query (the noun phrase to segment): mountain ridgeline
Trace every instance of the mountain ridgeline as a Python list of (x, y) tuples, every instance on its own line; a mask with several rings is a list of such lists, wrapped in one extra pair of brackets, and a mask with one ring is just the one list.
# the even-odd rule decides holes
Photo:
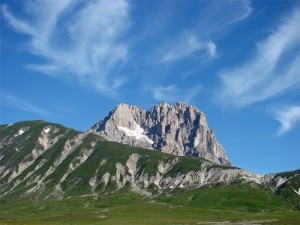
[(183, 156), (202, 157), (206, 159), (222, 165), (230, 165), (229, 160), (223, 148), (216, 138), (212, 130), (208, 127), (205, 115), (199, 110), (193, 106), (179, 102), (174, 105), (170, 105), (166, 103), (153, 106), (149, 112), (136, 106), (131, 106), (124, 104), (120, 104), (103, 119), (91, 127), (89, 131), (96, 133), (108, 140), (139, 147), (154, 149), (166, 153), (178, 156)]
[[(42, 121), (26, 121), (13, 124), (0, 126), (0, 200), (4, 201), (10, 199), (28, 198), (41, 200), (58, 199), (66, 199), (76, 196), (90, 196), (97, 199), (104, 194), (115, 193), (124, 189), (152, 199), (166, 194), (175, 196), (177, 192), (196, 190), (201, 192), (201, 188), (222, 186), (227, 187), (241, 185), (257, 192), (264, 192), (263, 196), (270, 196), (266, 199), (262, 199), (262, 202), (269, 201), (268, 199), (279, 198), (275, 201), (289, 202), (294, 205), (299, 204), (299, 170), (287, 173), (257, 175), (239, 168), (219, 164), (206, 159), (168, 154), (161, 152), (122, 144), (105, 140), (104, 138), (92, 132), (80, 132), (55, 124)], [(147, 138), (157, 141), (153, 135), (143, 137), (147, 142)], [(204, 123), (203, 117), (200, 124)]]

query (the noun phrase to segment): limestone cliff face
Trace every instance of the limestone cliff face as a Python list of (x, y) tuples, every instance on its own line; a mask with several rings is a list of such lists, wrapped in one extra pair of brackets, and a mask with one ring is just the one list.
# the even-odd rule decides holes
[(170, 105), (165, 103), (153, 106), (151, 110), (147, 111), (138, 107), (124, 104), (120, 104), (103, 119), (90, 128), (89, 130), (98, 134), (109, 140), (140, 147), (151, 148), (167, 153), (180, 156), (184, 156), (203, 157), (219, 164), (230, 165), (229, 160), (223, 148), (218, 142), (212, 130), (208, 127), (205, 115), (195, 107), (180, 102), (175, 105)]
[[(131, 190), (140, 194), (154, 197), (164, 193), (172, 195), (177, 195), (171, 190), (179, 188), (188, 191), (198, 188), (217, 184), (225, 186), (235, 183), (249, 184), (256, 188), (269, 189), (285, 198), (299, 202), (299, 185), (300, 170), (276, 174), (258, 175), (238, 168), (227, 166), (221, 166), (209, 161), (187, 157), (181, 157), (159, 153), (151, 150), (147, 151), (137, 148), (133, 148), (104, 140), (99, 136), (89, 132), (82, 133), (59, 125), (42, 121), (26, 121), (0, 126), (0, 200), (4, 197), (5, 202), (10, 196), (36, 200), (49, 199), (65, 199), (71, 196), (92, 196), (97, 198), (103, 194), (113, 193), (128, 185)], [(102, 123), (103, 127), (112, 128), (110, 132), (126, 132), (124, 140), (130, 140), (134, 143), (146, 143), (155, 148), (156, 138), (173, 133), (163, 130), (163, 134), (141, 133), (142, 127), (146, 130), (146, 122), (156, 129), (154, 124), (158, 125), (160, 121), (169, 119), (159, 116), (155, 120), (151, 116), (151, 111), (147, 112), (135, 107), (121, 105), (109, 115), (106, 123)], [(120, 113), (117, 117), (124, 115), (119, 107), (124, 107), (130, 115), (130, 121), (123, 117), (117, 127), (110, 119)], [(153, 107), (153, 111), (159, 111), (158, 116), (165, 105)], [(200, 125), (205, 126), (205, 117), (199, 119)], [(183, 115), (187, 106), (172, 106), (182, 108)], [(194, 118), (203, 114), (195, 113)], [(191, 111), (197, 111), (190, 106)], [(167, 115), (168, 110), (162, 113)], [(137, 114), (131, 113), (132, 109)], [(172, 146), (177, 146), (176, 141)]]

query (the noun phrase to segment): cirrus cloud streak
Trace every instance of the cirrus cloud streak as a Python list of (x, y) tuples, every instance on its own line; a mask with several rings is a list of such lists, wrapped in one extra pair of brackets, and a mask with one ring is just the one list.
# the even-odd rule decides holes
[(298, 105), (291, 105), (287, 106), (284, 106), (280, 107), (273, 111), (274, 118), (281, 123), (281, 127), (279, 129), (277, 133), (279, 135), (286, 133), (296, 126), (297, 123), (300, 122), (300, 106)]
[(100, 0), (94, 1), (74, 1), (70, 0), (52, 1), (40, 1), (35, 0), (24, 2), (24, 6), (25, 18), (19, 18), (11, 13), (6, 5), (1, 5), (1, 9), (4, 19), (17, 31), (26, 34), (31, 38), (30, 42), (26, 45), (28, 51), (45, 59), (45, 64), (28, 63), (27, 68), (41, 72), (55, 77), (74, 80), (84, 86), (109, 95), (114, 95), (116, 89), (120, 87), (126, 80), (123, 76), (119, 75), (117, 70), (114, 69), (117, 64), (126, 61), (128, 46), (120, 40), (123, 34), (129, 26), (129, 4), (124, 0), (118, 0), (113, 2)]
[(163, 52), (166, 52), (162, 55), (161, 62), (163, 63), (167, 63), (188, 58), (193, 55), (197, 54), (203, 57), (203, 56), (207, 59), (212, 59), (216, 56), (217, 52), (217, 49), (216, 44), (211, 41), (203, 41), (194, 34), (189, 32), (184, 34), (172, 41), (171, 40), (171, 44), (168, 44), (168, 48), (163, 49)]
[(0, 105), (15, 109), (21, 110), (22, 111), (29, 112), (40, 115), (45, 116), (49, 116), (50, 114), (49, 112), (44, 110), (37, 106), (25, 100), (7, 93), (0, 92)]
[(279, 24), (276, 30), (272, 33), (263, 41), (257, 44), (256, 55), (246, 63), (231, 70), (228, 70), (220, 73), (221, 83), (220, 87), (218, 89), (215, 96), (217, 100), (225, 105), (230, 105), (242, 107), (282, 94), (287, 91), (297, 88), (300, 83), (300, 78), (299, 74), (300, 68), (300, 55), (299, 51), (300, 45), (300, 34), (299, 29), (300, 13), (300, 9), (296, 9)]

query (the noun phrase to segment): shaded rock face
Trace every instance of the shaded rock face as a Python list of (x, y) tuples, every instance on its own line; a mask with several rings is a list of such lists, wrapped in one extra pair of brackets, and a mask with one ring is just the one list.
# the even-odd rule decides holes
[(230, 165), (229, 160), (223, 148), (218, 142), (212, 130), (208, 127), (205, 115), (193, 106), (182, 103), (176, 103), (176, 105), (171, 105), (164, 103), (162, 104), (153, 106), (151, 110), (147, 111), (138, 107), (124, 104), (120, 104), (103, 119), (91, 127), (88, 131), (94, 132), (102, 136), (108, 140), (139, 147), (150, 148), (158, 150), (167, 153), (179, 156), (185, 156), (202, 157), (219, 164)]

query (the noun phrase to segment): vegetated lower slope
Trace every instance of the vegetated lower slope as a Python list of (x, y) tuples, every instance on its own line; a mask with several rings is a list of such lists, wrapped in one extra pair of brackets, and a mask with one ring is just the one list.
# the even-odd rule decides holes
[(297, 171), (279, 173), (278, 176), (285, 177), (290, 177), (290, 179), (286, 182), (279, 187), (281, 188), (277, 188), (275, 191), (276, 194), (279, 195), (284, 198), (284, 200), (293, 204), (294, 205), (294, 209), (300, 210), (300, 202), (299, 198), (300, 194), (300, 170), (295, 170)]
[[(297, 209), (299, 202), (299, 171), (261, 176), (253, 174), (238, 168), (219, 165), (200, 158), (179, 157), (151, 150), (131, 147), (113, 142), (109, 142), (92, 133), (83, 133), (55, 124), (42, 121), (29, 121), (0, 126), (0, 196), (1, 206), (6, 213), (0, 214), (4, 222), (9, 218), (19, 216), (10, 214), (11, 210), (20, 213), (21, 219), (15, 221), (30, 221), (35, 215), (27, 216), (31, 209), (36, 212), (36, 222), (48, 217), (63, 222), (67, 215), (78, 212), (83, 222), (86, 217), (79, 213), (80, 209), (85, 208), (84, 212), (90, 215), (91, 211), (97, 211), (98, 205), (103, 211), (107, 205), (110, 209), (124, 205), (130, 205), (132, 210), (139, 211), (141, 207), (152, 209), (149, 213), (158, 213), (151, 207), (162, 207), (161, 202), (175, 208), (183, 218), (189, 215), (185, 210), (181, 211), (177, 207), (186, 206), (193, 212), (195, 208), (200, 209), (225, 210), (232, 209), (245, 212), (252, 211), (259, 212), (271, 210), (284, 210)], [(56, 210), (61, 210), (62, 218), (55, 216)], [(111, 216), (122, 216), (113, 209)], [(53, 207), (51, 213), (47, 210), (48, 205)], [(298, 214), (292, 214), (293, 222)], [(44, 209), (36, 206), (41, 205), (45, 205)], [(74, 211), (70, 214), (69, 210), (73, 207)], [(211, 211), (206, 213), (211, 216)], [(24, 205), (28, 206), (23, 210)]]

